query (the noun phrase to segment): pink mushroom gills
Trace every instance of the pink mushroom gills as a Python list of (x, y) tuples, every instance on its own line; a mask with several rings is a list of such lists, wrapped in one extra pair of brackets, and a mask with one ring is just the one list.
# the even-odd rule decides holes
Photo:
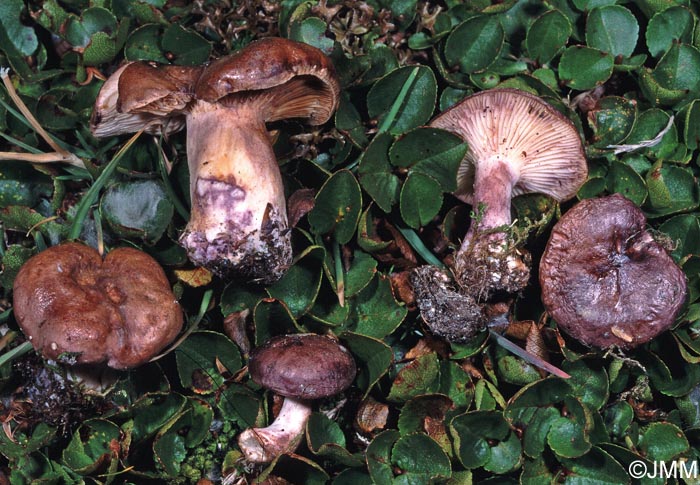
[(235, 53), (200, 67), (163, 66), (145, 62), (132, 62), (120, 68), (105, 83), (96, 101), (91, 126), (95, 136), (111, 136), (144, 129), (148, 132), (169, 134), (187, 126), (187, 154), (190, 176), (191, 217), (180, 239), (191, 261), (220, 275), (237, 274), (249, 279), (269, 283), (279, 279), (291, 263), (292, 253), (282, 179), (265, 123), (292, 118), (306, 119), (312, 125), (324, 124), (337, 108), (340, 87), (331, 61), (320, 50), (305, 44), (281, 38), (265, 38), (252, 43)]
[(602, 198), (583, 200), (564, 214), (554, 227), (540, 263), (540, 281), (543, 302), (548, 313), (565, 332), (585, 344), (600, 348), (618, 347), (629, 349), (647, 342), (672, 326), (686, 299), (686, 277), (663, 246), (655, 240), (646, 228), (646, 219), (642, 211), (632, 202), (621, 195), (616, 194)]
[(330, 337), (312, 334), (297, 334), (276, 337), (251, 352), (248, 368), (253, 381), (285, 398), (281, 409), (274, 422), (265, 428), (251, 428), (244, 431), (238, 438), (239, 448), (249, 463), (267, 463), (284, 453), (293, 452), (301, 441), (307, 421), (312, 412), (311, 401), (336, 395), (349, 387), (356, 376), (356, 364), (349, 351)]
[(183, 314), (163, 270), (154, 259), (142, 251), (131, 248), (116, 248), (103, 259), (95, 249), (80, 243), (70, 242), (48, 248), (29, 259), (21, 268), (16, 277), (13, 288), (13, 311), (19, 325), (36, 350), (46, 358), (69, 364), (105, 365), (118, 370), (133, 368), (146, 363), (171, 343), (183, 327)]
[(574, 196), (587, 177), (587, 164), (580, 136), (574, 124), (562, 114), (537, 96), (514, 89), (494, 89), (473, 94), (436, 117), (429, 125), (456, 133), (466, 141), (469, 148), (458, 172), (458, 188), (455, 195), (472, 206), (474, 215), (467, 233), (454, 257), (451, 276), (431, 266), (420, 267), (413, 273), (412, 282), (423, 318), (434, 333), (455, 341), (466, 341), (485, 325), (491, 317), (485, 304), (496, 293), (514, 294), (525, 287), (529, 279), (529, 256), (513, 236), (511, 213), (511, 199), (519, 194), (538, 193), (547, 195), (558, 201), (564, 201)]

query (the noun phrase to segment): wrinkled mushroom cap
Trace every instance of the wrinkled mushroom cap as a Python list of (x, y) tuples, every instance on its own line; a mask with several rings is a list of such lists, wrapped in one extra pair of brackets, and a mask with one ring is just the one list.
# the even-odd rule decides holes
[(332, 396), (348, 388), (355, 378), (357, 366), (348, 350), (329, 337), (312, 334), (296, 334), (275, 337), (251, 352), (249, 364), (249, 372), (253, 380), (260, 385), (280, 395), (297, 399), (312, 400)]
[(282, 38), (270, 37), (253, 42), (234, 54), (216, 60), (207, 66), (196, 84), (195, 90), (197, 99), (211, 103), (222, 102), (232, 103), (241, 98), (248, 100), (255, 98), (263, 111), (264, 121), (273, 121), (290, 118), (306, 118), (313, 125), (325, 123), (331, 116), (338, 104), (340, 87), (332, 62), (318, 49), (306, 44)]
[(583, 200), (567, 212), (554, 227), (540, 264), (540, 280), (543, 302), (548, 312), (561, 328), (583, 343), (601, 348), (613, 346), (632, 348), (650, 340), (672, 325), (685, 300), (686, 292), (685, 275), (668, 253), (645, 229), (646, 220), (641, 210), (633, 203), (618, 193), (604, 198)]
[(69, 242), (49, 248), (32, 257), (21, 268), (15, 280), (13, 290), (14, 313), (19, 324), (34, 346), (44, 357), (77, 364), (105, 364), (116, 369), (127, 369), (146, 363), (172, 341), (182, 329), (183, 316), (164, 272), (155, 260), (142, 251), (130, 248), (114, 249), (103, 259), (95, 249), (79, 243)]
[(515, 89), (492, 89), (469, 96), (434, 119), (429, 125), (459, 134), (468, 144), (469, 148), (458, 172), (458, 189), (455, 195), (470, 204), (473, 190), (475, 167), (482, 161), (493, 159), (507, 161), (518, 180), (513, 189), (513, 196), (528, 193), (540, 193), (548, 195), (558, 201), (566, 200), (572, 197), (587, 177), (587, 166), (584, 151), (579, 134), (572, 122), (562, 114), (537, 96)]
[(169, 134), (181, 130), (185, 124), (184, 114), (193, 98), (194, 85), (203, 69), (202, 65), (197, 67), (160, 65), (144, 61), (137, 61), (124, 64), (109, 77), (98, 93), (90, 123), (93, 134), (97, 137), (104, 137), (136, 132), (142, 129), (151, 134)]

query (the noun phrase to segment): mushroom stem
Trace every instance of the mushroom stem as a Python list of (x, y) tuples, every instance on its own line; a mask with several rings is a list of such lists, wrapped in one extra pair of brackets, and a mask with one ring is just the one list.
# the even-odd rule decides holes
[(232, 270), (245, 276), (264, 275), (262, 282), (271, 282), (279, 279), (291, 262), (291, 248), (282, 178), (262, 116), (262, 110), (251, 102), (231, 107), (199, 101), (188, 115), (187, 153), (190, 171), (191, 218), (180, 240), (194, 263), (207, 268), (220, 275)]
[(490, 159), (479, 161), (475, 171), (474, 192), (471, 199), (475, 217), (455, 257), (454, 273), (457, 281), (462, 288), (479, 301), (483, 301), (496, 291), (517, 292), (527, 284), (529, 277), (529, 264), (523, 261), (523, 253), (515, 245), (506, 228), (511, 224), (511, 201), (513, 189), (519, 178), (518, 171), (499, 154)]
[(473, 222), (461, 246), (461, 250), (466, 250), (474, 241), (476, 234), (511, 224), (511, 206), (512, 190), (518, 178), (512, 167), (498, 157), (497, 159), (479, 163), (475, 171), (474, 193), (472, 199), (475, 214), (482, 211), (477, 219)]
[(308, 401), (286, 397), (278, 415), (274, 422), (265, 428), (250, 428), (241, 433), (238, 439), (239, 448), (249, 463), (267, 463), (284, 453), (294, 451), (303, 437), (303, 432), (307, 421), (312, 411)]

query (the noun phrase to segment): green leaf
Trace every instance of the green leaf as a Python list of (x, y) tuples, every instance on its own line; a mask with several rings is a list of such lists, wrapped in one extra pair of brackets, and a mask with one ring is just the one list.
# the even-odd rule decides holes
[(415, 433), (400, 437), (394, 445), (391, 454), (391, 463), (400, 469), (403, 475), (409, 479), (406, 483), (416, 483), (415, 479), (426, 483), (436, 479), (450, 478), (452, 472), (449, 459), (438, 443), (423, 433)]
[(384, 212), (389, 213), (399, 198), (401, 183), (399, 179), (392, 171), (388, 155), (390, 146), (394, 139), (389, 133), (380, 133), (374, 138), (360, 158), (358, 169), (358, 174), (361, 186)]
[(428, 224), (437, 214), (442, 206), (443, 199), (442, 194), (442, 189), (439, 182), (430, 176), (417, 172), (411, 172), (405, 181), (400, 196), (400, 210), (403, 220), (411, 227), (416, 229)]
[(355, 297), (355, 315), (351, 316), (351, 324), (349, 329), (360, 334), (376, 338), (383, 338), (393, 332), (406, 317), (407, 309), (396, 301), (392, 292), (391, 283), (388, 278), (379, 275)]
[(256, 426), (260, 426), (264, 424), (264, 419), (263, 400), (260, 396), (241, 384), (232, 383), (227, 386), (220, 395), (217, 405), (218, 409), (221, 413), (222, 417), (237, 424), (239, 428), (243, 429)]
[(458, 67), (462, 73), (469, 74), (484, 69), (496, 60), (504, 42), (505, 34), (499, 20), (498, 16), (492, 15), (479, 15), (470, 18), (458, 25), (447, 38), (444, 52), (447, 63), (452, 67)]
[(593, 48), (581, 46), (573, 46), (566, 49), (560, 58), (559, 67), (559, 77), (564, 84), (572, 89), (581, 90), (585, 90), (594, 88), (609, 79), (613, 71), (614, 63), (614, 59), (612, 55)]
[(607, 176), (607, 186), (610, 192), (622, 194), (636, 204), (641, 206), (647, 198), (647, 188), (644, 179), (628, 165), (617, 161), (612, 161)]
[(212, 45), (195, 31), (189, 30), (177, 24), (172, 24), (164, 32), (161, 40), (162, 48), (166, 51), (167, 57), (172, 58), (173, 63), (179, 65), (198, 65), (202, 64), (208, 60), (211, 52)]
[(106, 465), (117, 461), (118, 455), (120, 432), (120, 428), (110, 421), (102, 419), (91, 419), (81, 424), (80, 428), (74, 433), (70, 442), (63, 452), (63, 462), (78, 474), (87, 475)]
[(604, 368), (600, 367), (596, 367), (594, 363), (581, 359), (576, 361), (564, 361), (561, 368), (572, 376), (566, 382), (573, 388), (573, 394), (577, 397), (584, 403), (596, 410), (600, 410), (608, 400), (609, 394), (608, 381), (608, 376)]
[(137, 237), (150, 244), (157, 242), (162, 236), (173, 218), (174, 212), (174, 206), (168, 197), (162, 183), (157, 180), (147, 179), (114, 184), (107, 189), (100, 200), (100, 213), (111, 229), (120, 237)]
[(401, 436), (397, 430), (386, 430), (376, 436), (366, 449), (366, 458), (369, 472), (373, 483), (379, 485), (391, 485), (394, 478), (391, 459), (393, 446)]
[(684, 132), (683, 136), (686, 145), (690, 150), (694, 150), (700, 147), (700, 100), (695, 99), (690, 104), (686, 112), (684, 123)]
[(417, 358), (401, 369), (398, 373), (393, 383), (387, 398), (392, 401), (402, 402), (419, 395), (433, 393), (438, 389), (439, 383), (439, 374), (440, 368), (436, 353), (428, 353)]
[(353, 354), (358, 364), (358, 374), (356, 378), (355, 383), (360, 389), (364, 390), (366, 395), (371, 389), (388, 370), (393, 361), (393, 354), (392, 349), (380, 340), (350, 332), (345, 332), (340, 335), (344, 343)]
[(124, 51), (125, 57), (128, 61), (143, 60), (149, 60), (164, 63), (169, 62), (159, 43), (162, 36), (162, 26), (155, 24), (146, 24), (134, 30), (127, 39)]
[(601, 99), (594, 110), (588, 112), (588, 122), (594, 133), (594, 146), (598, 148), (605, 148), (611, 145), (620, 144), (629, 134), (634, 126), (637, 114), (636, 101), (626, 99), (621, 97), (613, 96), (608, 96)]
[(545, 64), (552, 60), (563, 48), (566, 44), (572, 32), (572, 28), (571, 23), (567, 17), (558, 10), (549, 10), (540, 16), (532, 23), (527, 31), (525, 42), (528, 53), (531, 58), (535, 59), (541, 64)]
[(515, 434), (509, 428), (501, 413), (493, 411), (474, 411), (454, 417), (450, 425), (450, 430), (453, 437), (455, 450), (460, 461), (465, 468), (471, 469), (481, 467), (496, 473), (505, 473), (517, 467), (520, 462), (520, 442)]
[(694, 175), (688, 169), (670, 165), (663, 165), (656, 167), (649, 171), (646, 177), (646, 181), (649, 192), (649, 207), (647, 211), (648, 217), (658, 217), (692, 209), (698, 207), (698, 195)]
[(413, 172), (417, 172), (429, 176), (438, 181), (443, 192), (454, 192), (457, 188), (457, 171), (468, 149), (467, 145), (459, 136), (444, 130), (427, 127), (412, 130), (397, 140), (391, 147), (388, 158), (395, 167), (408, 168)]
[(657, 13), (650, 19), (645, 33), (647, 46), (649, 51), (653, 57), (658, 57), (669, 50), (675, 40), (687, 44), (691, 44), (695, 21), (695, 17), (689, 9), (683, 6), (673, 6)]
[(314, 208), (307, 216), (313, 232), (318, 235), (322, 235), (333, 232), (336, 241), (341, 244), (347, 244), (354, 234), (358, 223), (362, 206), (362, 196), (359, 184), (352, 173), (346, 170), (341, 170), (334, 173), (324, 184), (317, 195)]
[[(35, 52), (39, 44), (37, 36), (32, 27), (26, 26), (21, 22), (21, 17), (25, 8), (25, 3), (21, 0), (3, 0), (0, 4), (0, 29), (2, 29), (16, 50), (23, 56), (30, 56)], [(4, 47), (0, 46), (1, 50), (5, 51)]]
[(630, 477), (627, 469), (624, 467), (611, 456), (600, 448), (594, 447), (585, 455), (572, 459), (561, 458), (561, 463), (567, 470), (567, 483), (589, 483), (619, 485), (630, 483)]
[(362, 251), (356, 250), (353, 255), (353, 259), (350, 267), (345, 274), (345, 296), (349, 298), (356, 295), (369, 285), (377, 272), (377, 260), (370, 255)]
[(20, 162), (15, 162), (3, 161), (2, 169), (0, 172), (0, 208), (5, 208), (12, 205), (17, 206), (26, 206), (30, 208), (36, 207), (40, 202), (42, 198), (50, 198), (53, 192), (53, 186), (49, 177), (24, 163)]
[(183, 387), (194, 389), (201, 393), (215, 392), (224, 382), (225, 378), (221, 373), (217, 364), (220, 363), (229, 373), (233, 374), (241, 368), (242, 364), (240, 353), (237, 347), (229, 338), (222, 334), (210, 331), (199, 331), (192, 334), (176, 348), (175, 353), (178, 373)]
[(315, 17), (309, 17), (299, 22), (293, 22), (290, 26), (290, 33), (289, 38), (296, 41), (303, 42), (319, 49), (328, 55), (333, 51), (334, 41), (326, 36), (326, 32), (328, 25), (322, 19)]
[(696, 92), (700, 89), (700, 51), (696, 48), (690, 45), (685, 44), (673, 43), (671, 47), (663, 56), (659, 61), (654, 70), (652, 75), (657, 82), (664, 88), (670, 90), (676, 90)]
[(325, 257), (325, 249), (318, 246), (309, 246), (297, 257), (294, 263), (287, 271), (282, 278), (266, 289), (271, 297), (284, 301), (288, 309), (295, 318), (299, 318), (310, 310), (318, 295), (321, 285), (323, 270), (323, 261)]
[(378, 119), (378, 125), (386, 125), (385, 130), (392, 134), (401, 134), (426, 123), (433, 114), (437, 95), (437, 82), (432, 70), (425, 66), (406, 66), (392, 71), (374, 84), (367, 95), (367, 107), (369, 116)]
[(651, 460), (662, 461), (669, 461), (674, 459), (689, 449), (689, 444), (687, 439), (682, 430), (672, 423), (664, 422), (654, 422), (647, 426), (642, 432), (639, 447), (646, 457)]
[(552, 450), (560, 457), (565, 458), (577, 458), (583, 456), (591, 449), (590, 433), (593, 418), (590, 412), (579, 399), (571, 397), (567, 397), (564, 401), (568, 412), (567, 416), (560, 417), (554, 420), (547, 435), (547, 442)]
[(344, 434), (337, 422), (330, 419), (324, 414), (316, 412), (310, 416), (306, 426), (306, 436), (309, 449), (316, 455), (342, 464), (348, 466), (360, 466), (364, 461), (358, 456), (352, 455), (346, 448), (346, 442)]
[(673, 242), (673, 249), (672, 254), (677, 261), (687, 255), (696, 254), (700, 254), (700, 222), (696, 214), (683, 214), (671, 218), (665, 221), (659, 226), (658, 230), (663, 233), (669, 236)]
[(586, 23), (586, 42), (588, 46), (616, 56), (629, 57), (634, 51), (638, 40), (639, 26), (635, 17), (628, 9), (619, 5), (611, 5), (597, 8), (589, 12)]

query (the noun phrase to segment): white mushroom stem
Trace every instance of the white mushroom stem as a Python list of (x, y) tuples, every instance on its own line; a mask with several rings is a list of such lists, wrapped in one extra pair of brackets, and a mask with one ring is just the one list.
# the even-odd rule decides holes
[(231, 271), (245, 276), (264, 275), (263, 281), (270, 282), (279, 278), (291, 263), (291, 248), (282, 178), (265, 125), (260, 107), (249, 101), (235, 105), (230, 102), (211, 104), (199, 100), (187, 117), (187, 153), (190, 171), (191, 217), (179, 242), (187, 249), (189, 257), (195, 264), (206, 267), (221, 275)]
[(248, 462), (255, 463), (269, 463), (281, 454), (294, 451), (302, 439), (306, 423), (312, 411), (311, 407), (308, 401), (294, 399), (287, 397), (284, 401), (281, 409), (277, 417), (272, 424), (264, 428), (251, 428), (244, 431), (238, 438), (239, 447)]

